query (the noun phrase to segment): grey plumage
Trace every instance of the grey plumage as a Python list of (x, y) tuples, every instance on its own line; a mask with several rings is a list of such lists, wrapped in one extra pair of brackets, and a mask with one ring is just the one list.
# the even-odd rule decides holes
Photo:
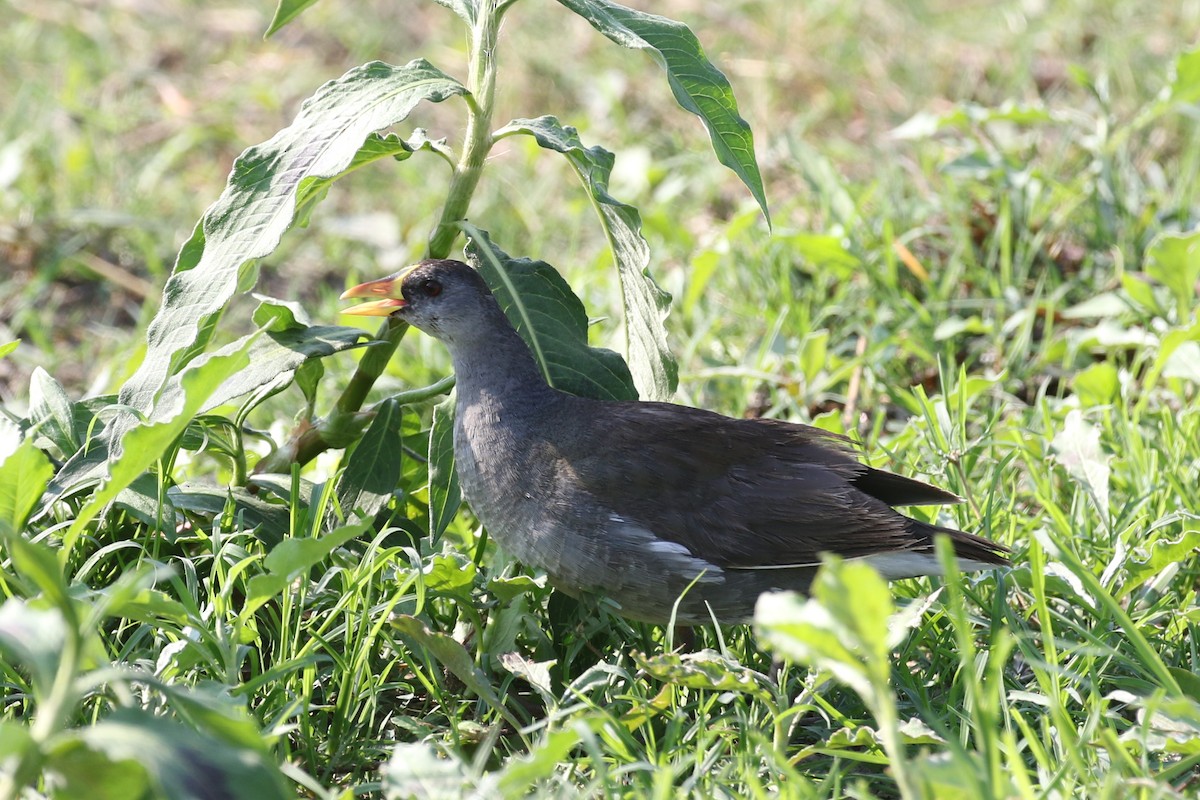
[(395, 313), (448, 345), (457, 377), (455, 455), (464, 496), (494, 539), (523, 563), (545, 570), (556, 587), (572, 594), (598, 593), (611, 598), (628, 617), (664, 624), (681, 592), (677, 623), (704, 623), (714, 616), (724, 622), (746, 622), (760, 593), (777, 589), (807, 590), (823, 552), (872, 561), (889, 579), (938, 572), (932, 541), (936, 533), (950, 537), (962, 569), (1006, 566), (1006, 548), (981, 537), (912, 520), (891, 506), (956, 502), (958, 498), (933, 486), (860, 464), (848, 440), (811, 427), (778, 421), (734, 419), (703, 410), (663, 403), (599, 401), (558, 392), (546, 383), (526, 344), (512, 327), (480, 276), (461, 261), (425, 261), (395, 276), (351, 289), (344, 297), (390, 297), (365, 313)]

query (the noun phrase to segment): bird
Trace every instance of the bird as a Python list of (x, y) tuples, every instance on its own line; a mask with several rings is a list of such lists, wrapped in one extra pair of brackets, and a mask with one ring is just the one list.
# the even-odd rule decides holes
[(607, 597), (625, 618), (661, 625), (739, 624), (752, 621), (757, 598), (768, 591), (808, 591), (825, 554), (866, 561), (889, 580), (941, 573), (933, 542), (938, 535), (950, 538), (960, 571), (977, 571), (1008, 566), (1008, 547), (977, 535), (913, 519), (893, 509), (897, 506), (962, 502), (956, 495), (923, 482), (862, 464), (852, 440), (811, 426), (778, 420), (732, 418), (707, 410), (665, 402), (601, 400), (569, 394), (549, 385), (533, 355), (476, 269), (453, 259), (425, 259), (392, 275), (349, 288), (341, 299), (373, 299), (342, 311), (349, 314), (398, 317), (447, 346), (456, 378), (454, 453), (462, 494), (490, 537), (524, 565), (544, 571), (553, 587), (575, 597)]

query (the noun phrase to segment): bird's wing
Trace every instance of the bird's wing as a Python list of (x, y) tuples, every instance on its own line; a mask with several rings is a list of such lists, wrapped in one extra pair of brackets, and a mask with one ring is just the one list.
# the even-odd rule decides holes
[(758, 568), (819, 563), (821, 553), (830, 552), (849, 558), (928, 545), (929, 539), (914, 528), (915, 522), (892, 510), (889, 504), (956, 501), (957, 497), (922, 483), (871, 469), (857, 461), (848, 440), (811, 427), (774, 421), (734, 419), (688, 407), (655, 403), (582, 403), (575, 413), (586, 413), (594, 420), (585, 433), (563, 440), (560, 455), (570, 480), (615, 513), (653, 532), (658, 538), (684, 546), (722, 568)]

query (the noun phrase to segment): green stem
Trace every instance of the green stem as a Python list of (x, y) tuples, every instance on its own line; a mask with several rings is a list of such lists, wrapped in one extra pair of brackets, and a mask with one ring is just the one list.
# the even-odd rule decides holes
[[(447, 196), (438, 222), (430, 236), (427, 251), (429, 257), (448, 258), (460, 233), (459, 222), (466, 218), (469, 206), (494, 141), (491, 132), (496, 76), (496, 49), (501, 19), (511, 0), (488, 0), (479, 11), (472, 29), (467, 102), (468, 120), (463, 150), (454, 168)], [(256, 471), (285, 471), (288, 463), (306, 464), (326, 449), (344, 446), (342, 433), (351, 430), (371, 388), (385, 370), (409, 326), (404, 321), (388, 318), (375, 337), (379, 343), (367, 350), (331, 414), (317, 425), (295, 433), (289, 445), (261, 462)]]
[(448, 194), (440, 219), (429, 240), (428, 252), (431, 257), (444, 258), (448, 256), (460, 232), (457, 224), (465, 218), (485, 162), (493, 143), (491, 128), (494, 103), (496, 68), (496, 46), (503, 10), (497, 10), (495, 0), (490, 0), (477, 16), (472, 33), (468, 87), (472, 97), (468, 104), (468, 123), (463, 149), (458, 163), (455, 167)]

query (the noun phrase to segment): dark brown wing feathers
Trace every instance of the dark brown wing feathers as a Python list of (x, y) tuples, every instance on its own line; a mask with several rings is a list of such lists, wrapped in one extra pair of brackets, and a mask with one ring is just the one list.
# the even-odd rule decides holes
[(823, 551), (849, 558), (896, 550), (929, 550), (935, 532), (950, 535), (960, 556), (988, 563), (1004, 564), (1003, 549), (977, 536), (918, 522), (893, 511), (892, 505), (960, 502), (957, 496), (915, 480), (865, 466), (856, 459), (849, 439), (806, 426), (771, 420), (740, 420), (693, 408), (659, 403), (599, 403), (573, 398), (588, 407), (567, 412), (588, 414), (598, 419), (586, 441), (577, 433), (559, 438), (560, 462), (599, 503), (642, 525), (662, 539), (680, 544), (721, 567), (744, 567), (818, 563)]

